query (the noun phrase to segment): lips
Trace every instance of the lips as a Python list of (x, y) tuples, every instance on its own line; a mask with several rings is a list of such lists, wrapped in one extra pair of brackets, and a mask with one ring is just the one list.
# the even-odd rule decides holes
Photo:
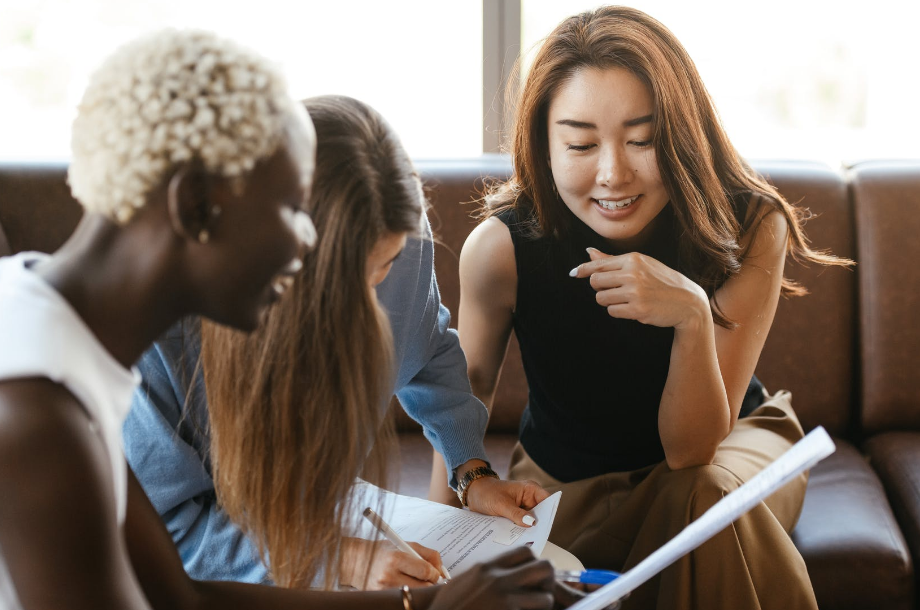
[(628, 207), (638, 199), (642, 195), (637, 195), (631, 197), (620, 199), (593, 199), (603, 208), (610, 211), (622, 210)]

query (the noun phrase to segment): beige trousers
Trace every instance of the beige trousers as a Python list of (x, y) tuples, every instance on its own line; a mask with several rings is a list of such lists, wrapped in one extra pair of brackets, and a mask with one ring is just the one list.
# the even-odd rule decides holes
[[(587, 567), (626, 571), (681, 531), (720, 499), (768, 465), (804, 435), (791, 405), (789, 392), (782, 391), (770, 397), (749, 416), (737, 422), (731, 434), (721, 443), (712, 465), (671, 471), (665, 462), (635, 471), (612, 473), (570, 483), (561, 483), (539, 468), (518, 443), (511, 457), (510, 479), (534, 479), (551, 492), (564, 491), (549, 540), (576, 555)], [(804, 561), (788, 535), (799, 519), (808, 477), (804, 475), (782, 488), (721, 532), (631, 594), (624, 604), (623, 609), (770, 610), (818, 609)]]

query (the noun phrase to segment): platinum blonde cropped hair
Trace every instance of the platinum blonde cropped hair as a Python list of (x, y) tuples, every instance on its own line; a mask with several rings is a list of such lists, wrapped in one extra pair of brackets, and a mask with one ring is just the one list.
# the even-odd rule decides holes
[(272, 155), (281, 140), (286, 118), (297, 113), (296, 103), (290, 98), (283, 76), (274, 65), (248, 49), (204, 31), (162, 30), (124, 45), (105, 61), (93, 75), (80, 103), (72, 132), (72, 158), (68, 179), (73, 195), (86, 208), (124, 225), (145, 203), (146, 197), (181, 162), (200, 161), (207, 172), (241, 180), (259, 161)]

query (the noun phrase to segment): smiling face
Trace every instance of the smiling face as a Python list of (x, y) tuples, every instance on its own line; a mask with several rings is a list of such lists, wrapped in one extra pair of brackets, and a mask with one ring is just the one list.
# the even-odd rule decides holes
[(274, 303), (291, 284), (296, 273), (300, 271), (302, 257), (316, 240), (311, 220), (303, 209), (312, 183), (315, 149), (312, 125), (304, 112), (289, 119), (282, 142), (272, 156), (257, 165), (247, 177), (242, 194), (229, 193), (227, 188), (221, 188), (221, 216), (215, 220), (210, 242), (202, 247), (202, 256), (213, 257), (211, 272), (222, 277), (206, 299), (202, 313), (218, 322), (244, 330), (252, 330), (257, 326), (267, 307)]
[(551, 101), (548, 113), (548, 142), (550, 168), (560, 197), (568, 208), (586, 225), (621, 249), (630, 250), (642, 244), (651, 232), (653, 222), (670, 199), (660, 177), (653, 140), (654, 108), (650, 92), (644, 83), (626, 69), (614, 67), (605, 69), (583, 68), (577, 71), (559, 89)]

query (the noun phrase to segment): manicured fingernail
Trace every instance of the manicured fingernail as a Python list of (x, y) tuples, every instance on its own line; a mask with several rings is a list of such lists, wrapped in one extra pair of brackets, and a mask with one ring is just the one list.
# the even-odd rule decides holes
[(536, 521), (534, 517), (530, 515), (525, 515), (522, 520), (524, 524), (530, 526), (534, 525)]
[(569, 276), (572, 277), (576, 277), (578, 272), (578, 267), (575, 267), (569, 272)]

